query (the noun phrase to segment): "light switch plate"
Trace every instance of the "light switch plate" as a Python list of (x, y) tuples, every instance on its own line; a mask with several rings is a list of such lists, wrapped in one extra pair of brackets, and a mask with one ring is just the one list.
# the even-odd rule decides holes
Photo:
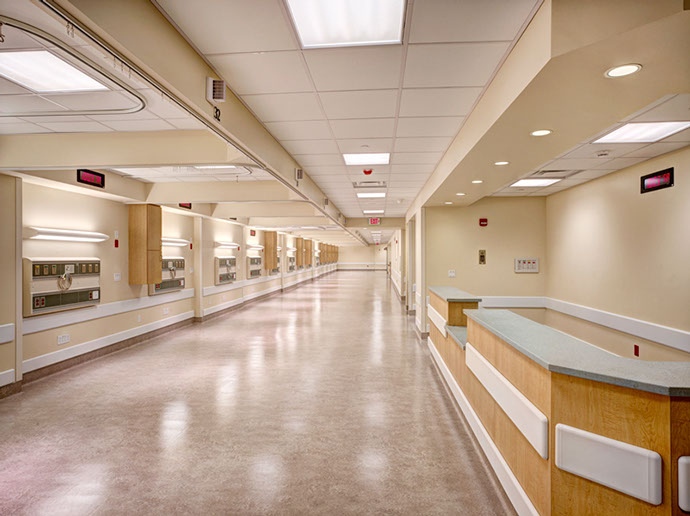
[(114, 281), (116, 281), (116, 282), (121, 280), (121, 273), (114, 273), (113, 276)]
[(455, 278), (456, 276), (456, 270), (454, 269), (449, 269), (448, 272), (448, 277), (451, 278)]
[(68, 334), (61, 334), (63, 335), (58, 335), (57, 339), (57, 343), (58, 345), (62, 345), (66, 344), (70, 342), (70, 335)]
[(164, 307), (163, 310), (163, 314), (166, 315), (169, 313), (169, 309), (168, 307)]

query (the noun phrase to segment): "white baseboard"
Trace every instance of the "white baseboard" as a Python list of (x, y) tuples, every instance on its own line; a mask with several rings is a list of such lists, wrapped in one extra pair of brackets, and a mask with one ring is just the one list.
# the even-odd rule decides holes
[(15, 337), (15, 327), (14, 323), (0, 325), (0, 344), (14, 341)]
[(212, 314), (241, 304), (245, 302), (245, 300), (242, 296), (238, 297), (238, 298), (209, 307), (203, 309), (203, 316), (211, 315)]
[(102, 337), (83, 343), (23, 361), (23, 372), (27, 373), (92, 351), (168, 326), (194, 317), (194, 311), (189, 311), (180, 314), (136, 327), (127, 330)]
[(14, 383), (15, 379), (15, 371), (14, 369), (10, 369), (5, 371), (0, 372), (0, 387), (2, 387), (9, 384)]
[(486, 308), (546, 308), (566, 314), (616, 330), (659, 343), (686, 352), (690, 352), (690, 332), (685, 331), (605, 311), (552, 298), (536, 296), (532, 297), (526, 296), (479, 296), (483, 299), (479, 307)]
[(132, 311), (174, 302), (194, 297), (194, 288), (188, 288), (180, 291), (113, 302), (90, 307), (23, 319), (23, 334), (26, 335), (68, 325), (79, 323)]
[(427, 345), (435, 364), (443, 377), (458, 405), (463, 413), (480, 445), (496, 474), (498, 479), (519, 516), (539, 516), (539, 514), (491, 438), (452, 375), (450, 371), (438, 353), (431, 339), (427, 337)]

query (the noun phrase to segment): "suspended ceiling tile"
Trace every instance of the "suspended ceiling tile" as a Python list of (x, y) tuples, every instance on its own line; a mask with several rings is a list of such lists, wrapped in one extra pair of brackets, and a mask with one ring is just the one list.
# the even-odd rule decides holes
[(34, 95), (9, 95), (0, 97), (0, 112), (14, 114), (38, 112), (66, 112), (65, 108), (41, 97)]
[(166, 121), (174, 126), (175, 128), (183, 130), (203, 130), (207, 128), (200, 122), (193, 118), (189, 117), (182, 119), (167, 119)]
[(280, 143), (292, 154), (323, 154), (338, 153), (339, 151), (338, 147), (334, 141), (330, 139), (323, 139), (321, 140), (305, 140), (283, 141)]
[(392, 161), (393, 164), (434, 164), (438, 162), (442, 156), (443, 153), (439, 152), (419, 153), (399, 153), (397, 152), (393, 154)]
[(637, 158), (623, 157), (621, 158), (615, 158), (604, 163), (599, 166), (587, 167), (593, 169), (601, 169), (616, 170), (634, 165), (643, 161), (647, 158)]
[(319, 94), (327, 116), (330, 119), (386, 118), (394, 117), (396, 113), (397, 90), (370, 90), (366, 91), (330, 92), (323, 92)]
[(31, 36), (22, 30), (5, 25), (2, 26), (2, 31), (5, 36), (5, 40), (2, 44), (2, 48), (4, 51), (9, 50), (21, 50), (44, 49), (44, 46), (31, 37)]
[(616, 144), (585, 144), (567, 153), (563, 157), (568, 159), (575, 158), (597, 158), (598, 153), (606, 152), (608, 153), (607, 157), (610, 158), (619, 157), (627, 153), (642, 148), (648, 144), (622, 143), (618, 143)]
[(429, 116), (464, 116), (468, 114), (483, 88), (430, 88), (428, 89), (406, 89), (402, 91), (400, 110), (400, 116), (406, 117)]
[(310, 155), (294, 155), (293, 157), (304, 167), (320, 166), (325, 165), (329, 166), (336, 165), (344, 165), (343, 157), (339, 154), (312, 154)]
[[(132, 113), (120, 114), (90, 115), (88, 118), (99, 121), (110, 121), (133, 120), (155, 120), (160, 118), (149, 109), (145, 109), (140, 111)], [(188, 119), (192, 117), (184, 117)]]
[(500, 42), (490, 42), (486, 43), (461, 43), (426, 45), (409, 45), (408, 50), (403, 84), (405, 88), (424, 87), (443, 87), (456, 86), (460, 87), (483, 86), (487, 83), (508, 49), (508, 43)]
[(375, 138), (392, 137), (394, 132), (395, 122), (395, 118), (374, 118), (370, 119), (330, 120), (330, 125), (336, 138), (340, 139), (361, 138)]
[(366, 179), (367, 176), (363, 174), (362, 170), (372, 170), (372, 175), (378, 174), (381, 175), (388, 175), (390, 172), (390, 165), (371, 165), (367, 166), (347, 166), (347, 171), (349, 175), (354, 175), (358, 177), (360, 176)]
[(328, 124), (325, 120), (316, 120), (312, 121), (298, 121), (276, 122), (270, 122), (265, 124), (268, 130), (279, 140), (313, 140), (330, 138), (331, 134)]
[(4, 124), (31, 123), (31, 118), (33, 117), (26, 117), (26, 119), (18, 118), (20, 117), (4, 116), (0, 116), (0, 124)]
[(397, 127), (396, 136), (401, 137), (431, 137), (452, 136), (456, 135), (462, 122), (465, 117), (413, 117), (409, 118), (399, 118)]
[(604, 176), (609, 174), (613, 172), (612, 170), (584, 170), (578, 173), (574, 176), (581, 179), (589, 180)]
[[(210, 176), (179, 176), (175, 178), (183, 182), (217, 182), (218, 180), (217, 178)], [(155, 181), (158, 179), (151, 179)]]
[(445, 152), (452, 139), (448, 137), (422, 137), (417, 138), (396, 138), (394, 149), (397, 152)]
[(678, 94), (678, 95), (634, 118), (634, 122), (674, 121), (686, 121), (690, 120), (690, 94)]
[(211, 63), (228, 83), (233, 91), (238, 95), (270, 93), (305, 92), (314, 91), (299, 51), (287, 51), (285, 52), (257, 52), (238, 54), (213, 55), (208, 57)]
[(124, 94), (114, 91), (100, 91), (100, 92), (57, 94), (41, 95), (45, 98), (65, 107), (70, 110), (95, 110), (118, 109), (127, 109), (132, 108), (138, 105), (138, 101), (128, 94)]
[(112, 129), (94, 121), (90, 121), (86, 122), (44, 122), (39, 124), (55, 132), (107, 132), (112, 131)]
[(151, 89), (143, 89), (137, 91), (144, 96), (147, 104), (146, 109), (156, 115), (163, 118), (183, 118), (189, 116), (188, 113), (176, 105), (166, 97), (162, 96), (162, 94)]
[(21, 94), (32, 94), (31, 91), (17, 84), (2, 77), (0, 77), (0, 95)]
[(426, 0), (422, 2), (415, 2), (412, 18), (410, 37), (410, 43), (481, 41), (509, 41), (516, 37), (521, 27), (528, 19), (532, 10), (540, 2), (536, 0), (492, 0), (470, 1), (444, 0)]
[(0, 124), (0, 134), (19, 134), (42, 133), (50, 133), (52, 130), (31, 123), (23, 122), (21, 123), (8, 123)]
[(342, 166), (313, 166), (306, 168), (308, 175), (312, 176), (335, 175), (347, 175), (347, 167), (340, 165)]
[(230, 0), (203, 2), (191, 2), (187, 0), (158, 0), (158, 3), (192, 41), (202, 53), (225, 53), (296, 49), (297, 43), (292, 35), (291, 28), (280, 3), (275, 0)]
[(393, 141), (391, 138), (369, 138), (367, 139), (360, 139), (338, 140), (338, 146), (342, 153), (389, 153), (392, 151)]
[(23, 118), (23, 121), (33, 123), (55, 122), (59, 123), (68, 122), (89, 122), (93, 121), (87, 116), (71, 115), (54, 115), (52, 116), (27, 116)]
[(259, 119), (264, 122), (285, 121), (322, 120), (324, 117), (315, 94), (313, 93), (288, 93), (284, 94), (247, 95), (242, 97)]
[(562, 158), (555, 160), (543, 167), (542, 170), (580, 170), (584, 169), (595, 168), (598, 166), (606, 164), (611, 158), (584, 158), (570, 159)]
[(101, 122), (104, 124), (118, 131), (128, 132), (131, 131), (148, 131), (171, 130), (176, 128), (163, 120), (131, 120), (129, 121), (119, 121)]
[(652, 158), (684, 147), (690, 144), (687, 142), (657, 142), (625, 155), (625, 158)]
[(664, 139), (663, 142), (690, 142), (690, 129), (686, 129), (673, 135), (669, 137)]
[(391, 168), (391, 172), (392, 176), (403, 174), (423, 174), (427, 175), (431, 173), (435, 168), (433, 164), (393, 164)]
[(318, 91), (382, 89), (398, 88), (400, 81), (400, 76), (402, 60), (402, 45), (376, 46), (305, 50), (304, 54), (310, 71)]

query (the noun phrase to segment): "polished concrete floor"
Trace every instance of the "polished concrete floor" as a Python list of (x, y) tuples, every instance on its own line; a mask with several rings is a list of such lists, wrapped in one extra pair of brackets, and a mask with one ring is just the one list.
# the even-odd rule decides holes
[(416, 339), (410, 317), (405, 316), (384, 272), (340, 272), (205, 323), (194, 325), (27, 385), (23, 393), (0, 401), (0, 514), (80, 515), (85, 514), (278, 514), (282, 515), (423, 514), (497, 515), (514, 513), (441, 383), (424, 344)]

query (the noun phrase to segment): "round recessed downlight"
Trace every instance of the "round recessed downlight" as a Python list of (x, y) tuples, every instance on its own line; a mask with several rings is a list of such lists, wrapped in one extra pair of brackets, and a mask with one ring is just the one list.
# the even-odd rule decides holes
[(642, 67), (642, 65), (634, 63), (617, 66), (610, 69), (605, 72), (605, 76), (609, 78), (615, 78), (630, 75), (639, 71)]
[(447, 201), (443, 204), (450, 205), (454, 204), (450, 201)]
[(456, 192), (456, 196), (462, 196), (466, 195), (466, 194), (462, 192), (458, 192), (457, 194)]
[(544, 136), (548, 135), (552, 133), (552, 131), (548, 129), (539, 129), (541, 130), (536, 130), (531, 132), (531, 135), (534, 136)]
[(509, 164), (509, 162), (507, 161), (498, 161), (494, 163), (494, 165), (499, 166), (504, 166)]
[(473, 180), (472, 183), (475, 184), (480, 184), (484, 182), (481, 180)]

